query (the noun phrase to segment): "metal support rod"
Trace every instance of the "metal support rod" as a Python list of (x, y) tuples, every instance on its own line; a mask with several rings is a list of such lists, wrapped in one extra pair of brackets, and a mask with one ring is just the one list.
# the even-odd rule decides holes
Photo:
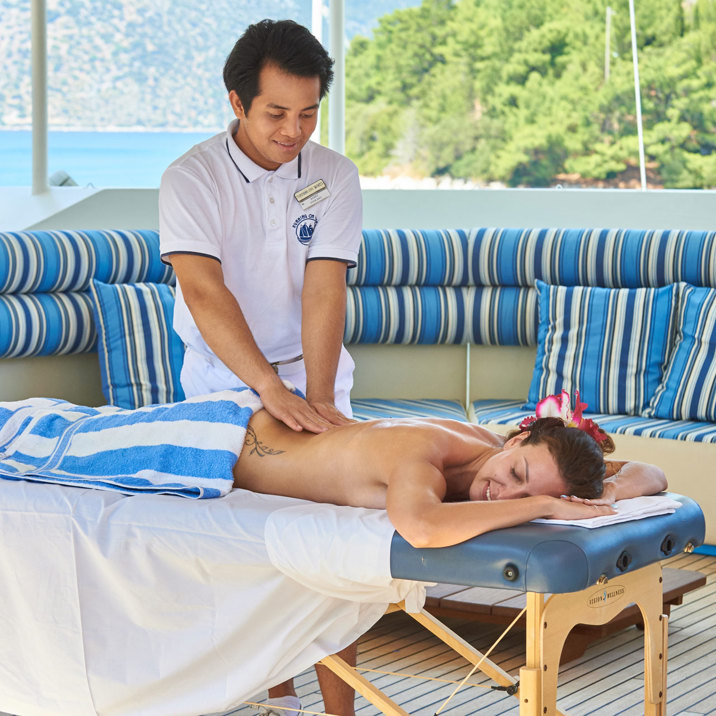
[(334, 60), (334, 76), (333, 87), (330, 94), (329, 111), (329, 147), (342, 154), (344, 153), (345, 139), (345, 71), (344, 44), (344, 16), (345, 4), (344, 0), (330, 0), (329, 9), (330, 37), (330, 53)]
[(641, 187), (642, 191), (647, 189), (645, 166), (645, 159), (643, 133), (640, 90), (640, 84), (638, 66), (638, 58), (636, 32), (636, 26), (634, 6), (634, 0), (629, 0), (632, 51), (636, 108), (636, 114), (638, 135), (639, 157)]
[(48, 192), (48, 123), (47, 100), (47, 38), (46, 15), (46, 0), (32, 0), (31, 7), (31, 46), (32, 68), (32, 195)]

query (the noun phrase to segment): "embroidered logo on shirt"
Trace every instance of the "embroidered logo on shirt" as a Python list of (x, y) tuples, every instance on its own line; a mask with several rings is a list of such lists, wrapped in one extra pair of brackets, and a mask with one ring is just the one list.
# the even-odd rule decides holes
[(303, 214), (294, 221), (292, 225), (296, 233), (296, 237), (301, 244), (305, 245), (309, 244), (315, 229), (318, 220), (315, 215), (311, 213), (312, 214)]

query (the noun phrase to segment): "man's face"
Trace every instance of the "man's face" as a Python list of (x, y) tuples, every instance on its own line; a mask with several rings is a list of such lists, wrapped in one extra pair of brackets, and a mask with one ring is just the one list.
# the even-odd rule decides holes
[(548, 495), (557, 497), (565, 493), (567, 488), (559, 473), (555, 460), (545, 444), (523, 445), (522, 441), (527, 434), (523, 433), (507, 441), (503, 449), (486, 460), (479, 469), (470, 487), (469, 500), (495, 500), (514, 499), (534, 495)]
[(231, 90), (229, 98), (236, 117), (240, 120), (235, 139), (240, 149), (259, 166), (271, 170), (296, 158), (316, 127), (320, 95), (320, 77), (302, 77), (285, 73), (275, 65), (269, 63), (259, 72), (259, 93), (254, 99), (247, 114), (236, 92)]

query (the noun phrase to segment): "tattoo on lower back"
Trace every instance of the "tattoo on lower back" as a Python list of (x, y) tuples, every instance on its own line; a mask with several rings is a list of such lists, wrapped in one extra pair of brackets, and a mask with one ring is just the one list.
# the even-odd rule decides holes
[(250, 454), (262, 457), (269, 455), (276, 455), (284, 453), (286, 451), (271, 448), (259, 440), (253, 428), (249, 426), (246, 431), (245, 444), (246, 447), (250, 448)]

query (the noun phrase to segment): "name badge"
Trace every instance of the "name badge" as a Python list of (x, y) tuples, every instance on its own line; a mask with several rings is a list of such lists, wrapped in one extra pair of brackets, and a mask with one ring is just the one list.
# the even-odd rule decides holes
[(303, 189), (296, 192), (294, 196), (304, 210), (312, 207), (321, 201), (329, 197), (330, 193), (327, 188), (325, 183), (321, 178)]

